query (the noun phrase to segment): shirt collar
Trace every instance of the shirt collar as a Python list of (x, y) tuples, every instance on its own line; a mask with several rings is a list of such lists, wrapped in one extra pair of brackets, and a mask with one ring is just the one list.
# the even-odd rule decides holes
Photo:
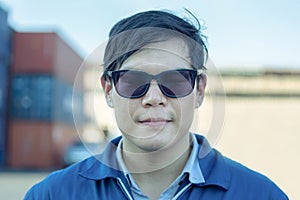
[(116, 152), (116, 158), (120, 169), (123, 173), (127, 181), (132, 188), (132, 189), (136, 191), (140, 191), (140, 190), (137, 184), (134, 180), (132, 176), (126, 166), (123, 160), (122, 153), (122, 147), (123, 141), (122, 138), (118, 144)]
[(198, 157), (199, 145), (197, 141), (196, 136), (193, 134), (191, 134), (192, 140), (192, 150), (190, 154), (189, 158), (183, 170), (181, 175), (183, 175), (185, 173), (189, 175), (189, 181), (194, 184), (198, 184), (203, 183), (205, 182), (200, 165), (199, 159)]
[(129, 173), (129, 172), (123, 160), (122, 153), (122, 148), (123, 140), (122, 138), (118, 144), (116, 151), (116, 158), (119, 165), (121, 171), (126, 175), (130, 174)]
[[(199, 166), (201, 162), (201, 168), (202, 172), (205, 182), (198, 185), (201, 186), (208, 186), (212, 185), (219, 186), (225, 189), (228, 189), (230, 185), (231, 177), (229, 168), (228, 163), (224, 160), (227, 160), (216, 150), (211, 148), (207, 140), (203, 136), (199, 135), (195, 135), (197, 142), (199, 146), (199, 151), (197, 155), (199, 162)], [(78, 174), (83, 177), (89, 179), (95, 180), (99, 180), (104, 179), (109, 177), (114, 178), (121, 177), (123, 180), (123, 175), (119, 166), (116, 156), (117, 147), (121, 139), (121, 136), (112, 140), (107, 146), (103, 154), (92, 157), (78, 164)]]
[[(198, 155), (199, 147), (195, 134), (191, 134), (192, 142), (191, 147), (192, 145), (192, 150), (190, 154), (189, 158), (182, 172), (179, 177), (185, 178), (185, 174), (187, 174), (191, 183), (196, 184), (204, 183), (205, 182), (199, 163)], [(123, 160), (122, 155), (122, 140), (121, 140), (118, 145), (116, 152), (116, 156), (120, 169), (128, 180), (130, 184), (134, 184), (134, 182)]]

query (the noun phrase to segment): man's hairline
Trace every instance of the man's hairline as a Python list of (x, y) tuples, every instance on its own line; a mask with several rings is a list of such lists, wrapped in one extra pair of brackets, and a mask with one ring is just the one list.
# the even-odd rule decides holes
[[(151, 49), (153, 49), (163, 51), (174, 54), (174, 55), (179, 57), (189, 64), (190, 65), (192, 69), (199, 69), (203, 68), (204, 65), (198, 68), (194, 67), (193, 63), (192, 62), (192, 58), (189, 46), (184, 38), (179, 36), (173, 36), (162, 40), (149, 43), (148, 43), (144, 45), (138, 49), (131, 55), (124, 60), (123, 63), (113, 70), (108, 70), (111, 71), (115, 71), (120, 70), (129, 58), (135, 55), (144, 50)], [(175, 51), (172, 51), (168, 49), (159, 47), (149, 47), (148, 45), (154, 44), (156, 43), (163, 42), (171, 40), (172, 39), (179, 39), (182, 41), (183, 41), (185, 48), (187, 48), (187, 50), (188, 56), (186, 57), (179, 54)]]

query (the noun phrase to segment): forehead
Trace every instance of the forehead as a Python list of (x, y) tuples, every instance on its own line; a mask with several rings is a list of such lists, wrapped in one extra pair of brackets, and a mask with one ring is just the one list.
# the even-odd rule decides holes
[(149, 70), (149, 69), (153, 70), (157, 69), (159, 71), (163, 69), (172, 69), (191, 68), (188, 46), (186, 44), (182, 39), (178, 38), (173, 38), (165, 41), (158, 42), (149, 44), (145, 46), (139, 51), (131, 56), (122, 64), (121, 69), (132, 69)]

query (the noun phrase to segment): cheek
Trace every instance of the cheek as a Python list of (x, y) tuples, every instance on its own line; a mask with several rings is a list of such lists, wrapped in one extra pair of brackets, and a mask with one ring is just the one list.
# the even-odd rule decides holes
[(180, 126), (185, 129), (190, 127), (192, 123), (194, 116), (195, 109), (196, 97), (193, 95), (182, 99), (177, 106), (177, 111), (176, 111), (179, 118), (180, 124), (181, 124)]
[(119, 128), (124, 131), (129, 130), (134, 126), (134, 120), (133, 118), (135, 111), (137, 108), (138, 107), (136, 102), (135, 101), (120, 97), (117, 97), (115, 94), (114, 99), (114, 110), (115, 118)]

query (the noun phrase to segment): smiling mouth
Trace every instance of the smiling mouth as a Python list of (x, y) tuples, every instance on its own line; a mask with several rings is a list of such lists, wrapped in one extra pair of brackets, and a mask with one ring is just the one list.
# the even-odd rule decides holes
[(141, 120), (137, 122), (140, 124), (146, 126), (154, 127), (159, 126), (163, 126), (167, 124), (172, 122), (172, 120), (164, 119), (148, 119), (144, 120)]

